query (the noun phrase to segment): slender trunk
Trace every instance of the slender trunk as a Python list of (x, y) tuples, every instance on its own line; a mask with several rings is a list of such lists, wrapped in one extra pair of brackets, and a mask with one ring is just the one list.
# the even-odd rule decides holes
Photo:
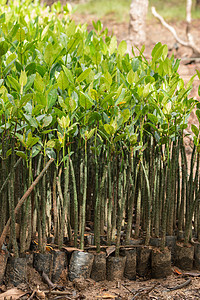
[(71, 171), (73, 186), (74, 202), (74, 246), (76, 247), (78, 246), (77, 242), (78, 230), (78, 204), (77, 195), (76, 180), (74, 170), (73, 163), (70, 157), (69, 159), (70, 163)]
[[(129, 197), (128, 214), (127, 228), (126, 235), (126, 244), (129, 244), (132, 230), (133, 212), (134, 205), (135, 201), (136, 193), (136, 188), (138, 175), (139, 167), (139, 162), (137, 165), (136, 170), (134, 175), (133, 170), (133, 152), (131, 155), (131, 165), (130, 180), (132, 192), (130, 199)], [(134, 177), (135, 174), (135, 179)]]
[(16, 222), (14, 204), (14, 179), (15, 181), (14, 167), (13, 169), (15, 159), (14, 150), (14, 138), (11, 138), (11, 146), (12, 150), (11, 157), (11, 173), (9, 182), (8, 197), (10, 214), (11, 222), (11, 227), (10, 234), (11, 244), (13, 245), (14, 255), (16, 257), (20, 256), (19, 255), (17, 242), (16, 237), (16, 228), (15, 226)]
[(112, 222), (111, 224), (112, 218), (112, 193), (111, 170), (111, 163), (109, 160), (108, 165), (108, 206), (107, 223), (107, 239), (108, 245), (111, 245), (111, 230)]
[(85, 221), (86, 213), (86, 207), (87, 189), (87, 140), (85, 140), (85, 153), (84, 170), (84, 186), (83, 195), (82, 212), (81, 228), (81, 232), (80, 249), (83, 250), (84, 250), (84, 239), (85, 225), (86, 219)]
[(54, 237), (56, 242), (58, 242), (58, 215), (57, 198), (56, 182), (57, 172), (57, 166), (54, 170), (53, 181), (53, 210), (54, 226)]
[(139, 238), (140, 233), (140, 229), (141, 221), (140, 223), (141, 217), (141, 204), (142, 202), (141, 195), (142, 197), (141, 192), (141, 188), (143, 184), (142, 179), (143, 179), (142, 176), (141, 167), (139, 167), (139, 171), (138, 169), (139, 175), (135, 183), (135, 187), (138, 180), (138, 193), (136, 207), (136, 214), (135, 231), (135, 237), (136, 239)]

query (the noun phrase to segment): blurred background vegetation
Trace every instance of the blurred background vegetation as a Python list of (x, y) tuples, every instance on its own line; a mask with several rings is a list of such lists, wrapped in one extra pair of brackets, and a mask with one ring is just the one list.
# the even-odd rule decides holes
[[(76, 6), (75, 13), (82, 14), (89, 14), (94, 15), (98, 18), (111, 18), (116, 21), (123, 22), (129, 22), (129, 12), (131, 1), (132, 0), (82, 0), (76, 1), (72, 0), (71, 3)], [(186, 14), (186, 0), (149, 0), (149, 10), (148, 19), (152, 19), (153, 17), (150, 10), (150, 6), (155, 6), (157, 10), (166, 20), (171, 21), (178, 21), (185, 20)], [(200, 7), (197, 6), (195, 0), (193, 0), (192, 18), (196, 19), (200, 18)]]

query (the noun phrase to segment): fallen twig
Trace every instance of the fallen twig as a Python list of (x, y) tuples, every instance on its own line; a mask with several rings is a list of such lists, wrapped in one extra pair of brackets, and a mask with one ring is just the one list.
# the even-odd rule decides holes
[[(15, 215), (16, 215), (23, 204), (28, 197), (31, 193), (34, 188), (38, 183), (39, 181), (43, 176), (46, 171), (54, 160), (55, 159), (51, 158), (46, 165), (39, 175), (37, 177), (30, 187), (28, 189), (23, 196), (19, 201), (14, 211)], [(1, 250), (4, 241), (6, 237), (8, 230), (10, 226), (11, 221), (11, 217), (10, 217), (7, 222), (0, 237), (0, 248)]]
[(159, 285), (158, 281), (155, 285), (149, 288), (147, 288), (139, 289), (131, 300), (134, 300), (138, 298), (139, 297), (147, 296), (157, 285)]
[(47, 283), (49, 287), (53, 289), (54, 287), (55, 289), (55, 286), (49, 278), (47, 274), (43, 271), (42, 273), (42, 277), (45, 282), (46, 283)]
[(200, 273), (190, 272), (184, 272), (183, 275), (187, 276), (196, 277), (200, 277)]
[(34, 297), (36, 293), (36, 290), (34, 290), (28, 299), (28, 300), (32, 300)]
[(189, 285), (191, 282), (192, 281), (190, 277), (189, 279), (188, 279), (183, 283), (179, 285), (172, 287), (167, 287), (167, 292), (170, 292), (171, 291), (180, 289)]
[(67, 291), (44, 291), (45, 294), (54, 295), (60, 295), (65, 296), (66, 299), (71, 299), (73, 298), (69, 297), (69, 292)]
[(135, 295), (135, 293), (133, 292), (123, 284), (122, 285), (123, 287), (128, 290), (131, 294)]

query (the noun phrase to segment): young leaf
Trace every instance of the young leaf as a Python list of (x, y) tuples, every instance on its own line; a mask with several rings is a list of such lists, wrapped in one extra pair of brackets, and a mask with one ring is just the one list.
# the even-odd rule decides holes
[(44, 89), (45, 89), (45, 85), (43, 79), (39, 73), (37, 72), (36, 71), (36, 76), (34, 82), (34, 87), (36, 91), (43, 93)]
[(68, 82), (67, 77), (63, 71), (61, 71), (57, 79), (58, 86), (61, 90), (65, 90), (68, 86)]
[(90, 130), (87, 134), (87, 140), (88, 140), (94, 135), (96, 128), (94, 128)]
[(26, 85), (27, 81), (27, 76), (25, 71), (21, 71), (20, 78), (19, 77), (19, 82), (21, 86), (22, 87)]
[(130, 85), (134, 83), (135, 78), (135, 74), (132, 69), (128, 72), (127, 76), (127, 80)]
[(79, 75), (77, 79), (75, 80), (78, 81), (79, 83), (85, 80), (89, 75), (91, 71), (91, 68), (89, 68), (87, 69)]
[(68, 80), (72, 83), (74, 83), (74, 78), (71, 71), (70, 72), (70, 68), (69, 70), (66, 66), (63, 65), (62, 67), (64, 72), (67, 77)]
[(120, 56), (124, 56), (125, 52), (126, 54), (127, 49), (127, 45), (126, 41), (122, 40), (124, 41), (121, 41), (118, 47), (118, 52)]
[(65, 118), (65, 116), (62, 116), (61, 120), (60, 118), (57, 118), (57, 120), (60, 126), (63, 130), (67, 130), (65, 129), (69, 126), (70, 122), (70, 121), (68, 114)]
[(16, 36), (17, 39), (20, 43), (24, 41), (26, 37), (26, 36), (25, 32), (23, 28), (19, 28), (17, 31)]
[(117, 48), (117, 41), (116, 36), (113, 36), (111, 39), (108, 50), (109, 50), (110, 55), (112, 55), (115, 51)]
[(20, 92), (20, 85), (16, 79), (9, 75), (8, 74), (7, 79), (12, 88), (18, 92)]

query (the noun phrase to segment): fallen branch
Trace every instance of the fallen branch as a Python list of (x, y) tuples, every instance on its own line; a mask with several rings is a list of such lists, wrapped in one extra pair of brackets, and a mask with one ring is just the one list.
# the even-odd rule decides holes
[[(15, 214), (16, 215), (23, 204), (28, 197), (31, 193), (36, 185), (37, 185), (39, 181), (43, 176), (46, 171), (54, 160), (52, 157), (48, 162), (44, 168), (32, 184), (28, 189), (23, 196), (19, 201), (16, 207), (14, 212)], [(2, 247), (3, 243), (5, 239), (10, 226), (11, 220), (11, 218), (9, 218), (6, 224), (0, 237), (0, 250)]]
[(153, 15), (160, 21), (162, 25), (170, 31), (178, 43), (184, 46), (189, 48), (193, 51), (193, 55), (196, 57), (199, 57), (200, 55), (200, 50), (195, 44), (192, 36), (190, 32), (190, 26), (191, 18), (189, 15), (187, 6), (187, 25), (186, 32), (188, 41), (187, 42), (181, 39), (177, 34), (176, 30), (170, 25), (166, 22), (162, 16), (158, 14), (154, 6), (151, 9)]

